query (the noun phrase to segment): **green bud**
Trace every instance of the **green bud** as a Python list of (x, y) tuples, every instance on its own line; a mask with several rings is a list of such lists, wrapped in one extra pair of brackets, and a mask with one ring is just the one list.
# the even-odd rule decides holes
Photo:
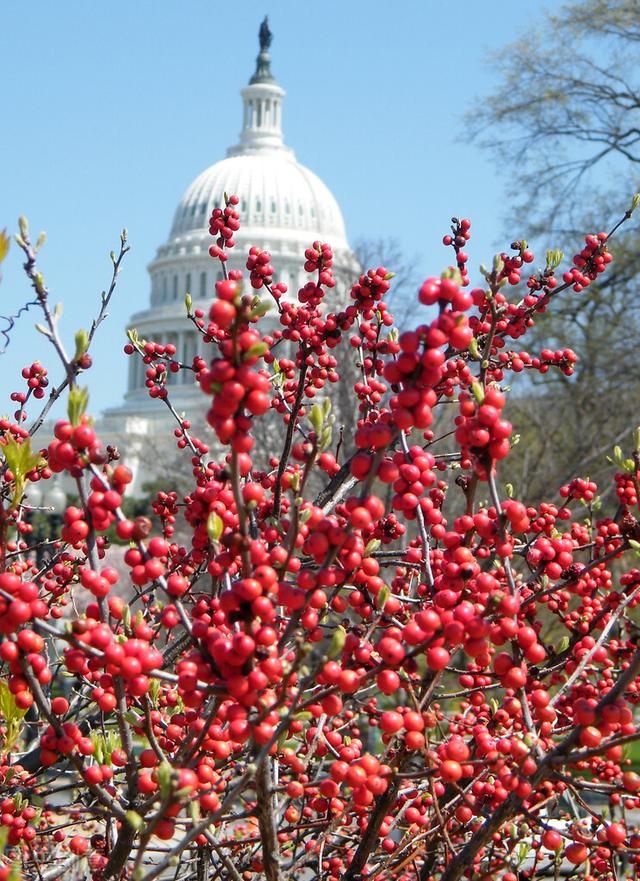
[(185, 295), (185, 306), (188, 318), (192, 313), (192, 297), (188, 291)]
[(134, 810), (130, 810), (125, 813), (125, 818), (128, 824), (137, 831), (140, 831), (144, 827), (145, 823), (143, 817)]
[(10, 247), (10, 240), (6, 233), (6, 228), (0, 231), (0, 262), (1, 264), (6, 257)]
[(89, 393), (87, 388), (82, 388), (78, 386), (74, 386), (69, 390), (68, 403), (68, 417), (72, 425), (79, 425), (81, 417), (85, 414), (88, 405)]
[(477, 402), (480, 406), (483, 403), (485, 395), (483, 385), (475, 381), (472, 385), (472, 391)]
[(75, 352), (74, 359), (77, 363), (87, 350), (89, 345), (89, 336), (86, 330), (82, 329), (75, 334)]
[(172, 769), (170, 764), (165, 761), (158, 766), (157, 773), (157, 780), (162, 798), (166, 798), (170, 794), (171, 788)]

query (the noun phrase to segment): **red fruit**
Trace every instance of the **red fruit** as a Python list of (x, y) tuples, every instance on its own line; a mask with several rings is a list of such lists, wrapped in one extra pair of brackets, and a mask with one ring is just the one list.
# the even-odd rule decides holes
[(69, 845), (70, 850), (76, 855), (80, 856), (86, 853), (89, 847), (89, 843), (88, 839), (82, 836), (76, 835), (70, 840)]
[(565, 850), (564, 854), (567, 860), (573, 864), (577, 865), (585, 861), (588, 856), (588, 851), (584, 844), (576, 842), (569, 845)]
[(450, 655), (448, 651), (441, 647), (432, 647), (427, 650), (427, 665), (431, 670), (438, 671), (445, 669), (450, 660)]
[(447, 782), (457, 782), (463, 775), (462, 767), (459, 762), (451, 760), (445, 760), (440, 767), (440, 777)]

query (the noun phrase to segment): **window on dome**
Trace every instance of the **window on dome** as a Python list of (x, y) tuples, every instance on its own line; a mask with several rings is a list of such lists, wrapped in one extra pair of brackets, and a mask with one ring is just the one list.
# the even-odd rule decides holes
[(187, 272), (185, 283), (185, 292), (191, 292), (191, 274)]
[(256, 201), (256, 210), (257, 212), (261, 212), (262, 208), (261, 202), (258, 198)]
[(178, 293), (178, 276), (174, 274), (173, 281), (173, 299), (177, 299)]
[(302, 216), (304, 212), (302, 203), (299, 203), (299, 215)]
[(206, 203), (202, 203), (200, 206), (200, 214), (203, 215), (205, 214), (206, 210)]
[(312, 207), (311, 206), (310, 213), (311, 217), (314, 218), (315, 218), (316, 214), (315, 213), (315, 209)]
[(203, 298), (206, 296), (207, 276), (206, 271), (202, 271), (200, 277), (200, 297)]
[(285, 213), (288, 214), (290, 213), (290, 206), (288, 202), (285, 202)]
[(275, 200), (272, 200), (271, 203), (271, 212), (274, 213), (276, 212), (277, 208)]
[(258, 102), (257, 105), (257, 126), (260, 127), (262, 126), (262, 102)]
[(166, 302), (167, 294), (167, 277), (163, 275), (162, 284), (162, 300)]
[(241, 203), (241, 211), (244, 212), (246, 211), (247, 206), (246, 199), (243, 197), (242, 196)]

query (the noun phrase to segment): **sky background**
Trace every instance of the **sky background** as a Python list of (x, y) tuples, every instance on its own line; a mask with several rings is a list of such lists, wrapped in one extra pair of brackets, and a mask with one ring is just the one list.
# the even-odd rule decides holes
[[(28, 217), (34, 235), (45, 229), (48, 238), (39, 260), (54, 301), (64, 302), (61, 330), (72, 350), (75, 330), (89, 326), (110, 275), (109, 254), (126, 226), (131, 246), (107, 321), (100, 327), (93, 350), (94, 366), (85, 379), (91, 388), (90, 411), (94, 414), (120, 400), (125, 390), (127, 359), (122, 352), (128, 315), (147, 306), (149, 289), (146, 266), (166, 239), (179, 197), (199, 171), (223, 157), (228, 146), (236, 142), (241, 125), (241, 90), (254, 69), (259, 23), (266, 12), (275, 38), (271, 48), (273, 73), (287, 92), (283, 114), (284, 138), (299, 160), (318, 174), (335, 194), (344, 214), (349, 240), (396, 238), (423, 275), (439, 273), (450, 261), (441, 241), (452, 215), (471, 217), (474, 236), (468, 249), (473, 271), (517, 235), (527, 237), (525, 228), (504, 235), (505, 200), (512, 186), (490, 156), (468, 140), (463, 116), (473, 107), (482, 115), (482, 102), (495, 85), (495, 73), (485, 61), (492, 51), (539, 23), (547, 3), (494, 0), (453, 4), (434, 0), (402, 0), (393, 4), (363, 0), (325, 0), (320, 4), (278, 0), (221, 4), (199, 0), (112, 0), (105, 2), (34, 0), (3, 5), (0, 34), (0, 225), (15, 233), (20, 213)], [(33, 324), (40, 319), (33, 310), (19, 320), (7, 352), (0, 356), (0, 413), (14, 411), (8, 394), (19, 387), (19, 368), (39, 357), (58, 381), (62, 370)], [(30, 295), (13, 242), (0, 287), (0, 313), (14, 313)]]

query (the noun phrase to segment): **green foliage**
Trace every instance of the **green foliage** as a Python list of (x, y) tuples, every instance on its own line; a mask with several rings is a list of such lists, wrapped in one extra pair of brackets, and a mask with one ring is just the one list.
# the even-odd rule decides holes
[(6, 732), (3, 747), (3, 751), (10, 752), (16, 745), (19, 741), (23, 725), (23, 721), (26, 711), (20, 708), (16, 704), (15, 697), (11, 692), (8, 685), (5, 681), (0, 681), (0, 715), (5, 720)]
[(26, 438), (20, 443), (8, 432), (5, 436), (5, 442), (1, 448), (7, 466), (13, 474), (15, 487), (12, 503), (12, 507), (16, 506), (22, 497), (25, 486), (27, 474), (32, 471), (42, 463), (42, 459), (39, 453), (32, 453), (30, 438)]

